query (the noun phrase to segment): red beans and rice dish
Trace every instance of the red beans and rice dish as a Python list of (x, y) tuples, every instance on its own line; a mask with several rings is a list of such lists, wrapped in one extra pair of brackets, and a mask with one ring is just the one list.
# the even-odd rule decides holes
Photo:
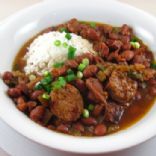
[[(25, 44), (16, 56), (13, 66), (13, 71), (6, 71), (2, 77), (5, 84), (9, 87), (7, 93), (9, 97), (13, 100), (17, 108), (35, 122), (51, 130), (76, 136), (101, 136), (110, 134), (126, 128), (132, 125), (142, 118), (150, 109), (154, 103), (154, 101), (156, 94), (156, 65), (153, 54), (147, 46), (133, 33), (133, 29), (129, 26), (125, 24), (120, 27), (114, 27), (110, 25), (92, 22), (81, 22), (76, 19), (71, 19), (71, 20), (63, 24), (45, 29), (39, 34), (55, 31), (66, 33), (66, 38), (71, 39), (71, 33), (78, 35), (87, 40), (93, 44), (93, 48), (96, 54), (91, 53), (88, 51), (85, 53), (78, 56), (75, 55), (75, 47), (70, 47), (70, 49), (66, 43), (68, 50), (68, 59), (63, 62), (58, 62), (54, 64), (50, 71), (45, 71), (43, 75), (36, 73), (26, 74), (24, 70), (23, 70), (26, 63), (23, 57), (26, 53), (29, 46), (33, 39), (32, 39)], [(60, 46), (60, 41), (56, 41), (54, 45)]]

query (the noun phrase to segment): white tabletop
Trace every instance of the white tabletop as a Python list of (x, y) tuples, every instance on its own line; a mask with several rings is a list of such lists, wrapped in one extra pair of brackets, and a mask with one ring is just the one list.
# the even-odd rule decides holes
[[(62, 152), (48, 148), (33, 142), (24, 137), (16, 132), (2, 121), (1, 119), (0, 121), (0, 156), (9, 156), (7, 155), (16, 156), (79, 156), (81, 155), (66, 153), (67, 152)], [(111, 154), (107, 154), (104, 156), (154, 156), (156, 152), (156, 138), (154, 138), (140, 145), (120, 152), (116, 152)], [(1, 20), (5, 18), (11, 14), (16, 12), (16, 11), (33, 4), (38, 2), (42, 0), (0, 0), (0, 20)], [(120, 0), (120, 1), (131, 4), (132, 5), (147, 11), (151, 13), (156, 16), (156, 0)]]

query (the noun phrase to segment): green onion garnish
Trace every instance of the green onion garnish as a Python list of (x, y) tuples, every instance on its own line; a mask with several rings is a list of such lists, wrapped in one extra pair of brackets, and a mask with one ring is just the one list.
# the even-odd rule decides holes
[(55, 46), (60, 46), (61, 45), (61, 41), (59, 40), (55, 40), (54, 43)]
[(71, 34), (70, 33), (66, 33), (65, 38), (69, 40), (72, 38)]
[(34, 87), (35, 90), (41, 90), (43, 87), (41, 83), (39, 82), (37, 83), (36, 84)]
[(59, 89), (65, 86), (66, 85), (66, 81), (64, 77), (59, 77), (57, 81), (56, 79), (56, 81), (52, 83), (52, 87), (54, 90)]
[(82, 114), (84, 118), (88, 118), (89, 116), (89, 111), (86, 109), (84, 109)]
[(48, 93), (43, 93), (45, 94), (42, 94), (42, 98), (46, 100), (49, 100), (50, 99), (50, 95), (46, 94)]
[(29, 80), (32, 81), (36, 79), (36, 76), (34, 74), (30, 74), (32, 75), (29, 75)]
[(68, 51), (68, 59), (73, 59), (75, 56), (76, 48), (72, 46), (69, 46)]
[(96, 28), (96, 23), (94, 22), (90, 22), (90, 26), (93, 28)]
[(86, 65), (82, 63), (80, 63), (78, 67), (79, 72), (80, 71), (83, 71), (86, 67)]
[(82, 65), (83, 64), (87, 66), (89, 65), (89, 59), (88, 58), (84, 58), (82, 61)]
[(94, 105), (93, 104), (89, 104), (88, 106), (88, 110), (91, 111), (95, 110), (94, 109)]
[(66, 32), (67, 33), (68, 32), (67, 28), (66, 28), (63, 27), (58, 30), (61, 32)]
[(46, 77), (47, 76), (50, 74), (49, 71), (44, 71), (43, 75)]
[(69, 45), (65, 42), (61, 45), (65, 48), (69, 47), (67, 46)]
[(133, 48), (138, 49), (140, 48), (140, 43), (138, 42), (130, 42), (130, 44), (131, 44)]
[(56, 62), (58, 63), (54, 63), (53, 66), (55, 68), (59, 68), (63, 66), (64, 64), (64, 62)]
[(52, 77), (53, 76), (49, 75), (47, 76), (41, 80), (41, 84), (44, 85), (46, 85), (52, 82)]
[(52, 90), (52, 89), (51, 85), (44, 85), (43, 87), (46, 92), (50, 93)]
[(74, 71), (70, 69), (68, 69), (67, 72), (68, 76), (70, 74), (74, 74)]
[(83, 73), (80, 71), (78, 71), (77, 74), (77, 78), (81, 79), (83, 77)]
[(66, 76), (66, 81), (69, 82), (70, 82), (76, 79), (76, 76), (74, 74), (70, 74)]

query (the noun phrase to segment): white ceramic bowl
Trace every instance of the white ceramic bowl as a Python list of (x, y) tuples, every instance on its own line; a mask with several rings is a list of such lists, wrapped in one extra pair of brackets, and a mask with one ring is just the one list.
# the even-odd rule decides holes
[[(3, 71), (7, 70), (11, 70), (12, 63), (14, 58), (16, 54), (20, 48), (24, 43), (26, 41), (36, 34), (36, 33), (49, 26), (58, 24), (68, 20), (75, 17), (81, 20), (97, 21), (111, 24), (116, 25), (120, 25), (126, 23), (133, 27), (139, 36), (148, 44), (151, 49), (156, 51), (156, 30), (155, 32), (156, 24), (156, 19), (150, 15), (144, 12), (137, 9), (121, 3), (120, 2), (103, 0), (76, 0), (78, 1), (70, 0), (54, 0), (47, 2), (43, 2), (21, 11), (1, 23), (0, 28), (0, 70)], [(156, 128), (155, 124), (156, 120), (156, 105), (152, 108), (150, 112), (141, 120), (136, 124), (129, 128), (108, 136), (100, 137), (86, 138), (88, 137), (75, 137), (62, 134), (51, 131), (36, 124), (15, 108), (15, 106), (5, 93), (7, 89), (6, 85), (0, 80), (0, 115), (3, 120), (9, 125), (23, 135), (36, 142), (45, 145), (49, 147), (58, 149), (66, 151), (81, 153), (103, 153), (115, 151), (124, 149), (138, 144), (152, 137), (156, 134)]]

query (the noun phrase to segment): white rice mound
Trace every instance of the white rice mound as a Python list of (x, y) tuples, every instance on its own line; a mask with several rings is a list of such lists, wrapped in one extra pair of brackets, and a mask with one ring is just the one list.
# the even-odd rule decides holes
[[(87, 52), (95, 53), (95, 51), (93, 49), (93, 45), (87, 40), (82, 38), (82, 37), (75, 34), (71, 33), (71, 37), (73, 37), (69, 40), (65, 38), (66, 33), (64, 31), (63, 33), (56, 31), (51, 31), (53, 32), (45, 33), (43, 34), (34, 39), (34, 40), (28, 48), (28, 50), (24, 58), (26, 61), (26, 65), (24, 69), (25, 73), (28, 74), (35, 73), (33, 72), (40, 74), (41, 76), (43, 72), (48, 70), (48, 71), (52, 70), (52, 67), (54, 63), (58, 62), (62, 62), (66, 60), (67, 60), (68, 52), (68, 47), (65, 48), (62, 44), (62, 43), (66, 42), (69, 46), (72, 46), (76, 48), (76, 53), (75, 51), (76, 56), (80, 55)], [(57, 46), (53, 43), (57, 40), (61, 40), (61, 45), (59, 46)]]

